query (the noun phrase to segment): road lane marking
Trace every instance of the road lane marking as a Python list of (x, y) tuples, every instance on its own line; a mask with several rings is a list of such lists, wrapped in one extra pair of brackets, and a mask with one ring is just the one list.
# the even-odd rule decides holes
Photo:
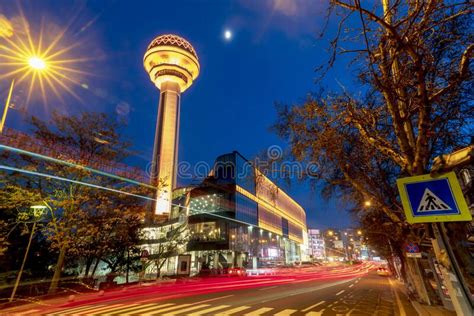
[(133, 304), (133, 306), (127, 306), (123, 309), (119, 308), (115, 308), (107, 311), (107, 315), (122, 315), (126, 313), (129, 313), (137, 311), (141, 311), (146, 310), (150, 308), (155, 308), (159, 306), (161, 308), (168, 307), (176, 305), (172, 303), (162, 304), (156, 303), (152, 303), (150, 304), (140, 304), (142, 305)]
[(397, 291), (393, 286), (392, 280), (388, 279), (390, 284), (390, 286), (395, 295), (397, 304), (399, 309), (400, 315), (401, 316), (406, 316), (406, 313), (404, 309), (403, 304), (402, 304), (399, 296)]
[(195, 304), (199, 304), (213, 301), (221, 299), (231, 297), (236, 295), (231, 294), (233, 295), (228, 295), (215, 298), (204, 300), (196, 302), (193, 303)]
[(220, 305), (218, 306), (217, 306), (209, 308), (192, 313), (188, 314), (194, 316), (208, 314), (206, 313), (212, 312), (217, 310), (227, 308), (231, 306), (229, 305)]
[(290, 315), (296, 312), (297, 312), (297, 310), (291, 309), (286, 309), (278, 313), (274, 314), (274, 316), (285, 316)]
[(198, 309), (204, 308), (210, 306), (209, 304), (201, 304), (199, 305), (193, 306), (183, 309), (182, 309), (168, 313), (162, 314), (165, 315), (176, 315), (188, 312), (188, 311), (192, 311)]
[(116, 304), (108, 305), (90, 310), (83, 310), (78, 313), (76, 312), (73, 313), (73, 315), (90, 315), (94, 313), (110, 309), (113, 309), (118, 307), (122, 307), (127, 306), (122, 303), (118, 304)]
[(56, 311), (53, 313), (49, 313), (46, 315), (81, 315), (79, 314), (85, 312), (89, 313), (90, 311), (99, 310), (106, 308), (110, 308), (122, 305), (123, 304), (105, 305), (101, 304), (99, 305), (88, 305), (70, 309), (63, 309)]
[(99, 305), (85, 305), (70, 309), (61, 309), (51, 313), (46, 314), (49, 315), (61, 315), (64, 311), (71, 312), (76, 312), (78, 311), (92, 309), (104, 306), (105, 305), (101, 304)]
[(342, 290), (335, 295), (337, 296), (345, 292), (345, 290)]
[(306, 308), (301, 311), (304, 312), (305, 312), (310, 310), (320, 305), (325, 303), (325, 301), (321, 301), (317, 303)]
[(323, 314), (321, 313), (325, 310), (318, 312), (310, 312), (305, 314), (305, 316), (319, 316)]
[(245, 316), (249, 315), (247, 316), (261, 315), (274, 309), (275, 308), (264, 307), (259, 309), (243, 315)]
[(266, 290), (278, 287), (279, 286), (272, 286), (270, 287), (266, 287), (258, 290), (261, 291)]
[(352, 284), (348, 286), (350, 287), (348, 288), (352, 288), (354, 285), (354, 284)]
[(160, 298), (155, 297), (153, 298), (140, 300), (140, 303), (147, 303), (151, 302), (154, 303), (158, 303), (162, 301), (174, 299), (178, 299), (184, 296), (184, 294), (172, 294), (170, 295), (166, 295), (158, 297)]
[(231, 315), (247, 309), (252, 308), (249, 306), (242, 306), (238, 307), (225, 311), (221, 313), (215, 314), (221, 316), (227, 315)]
[[(153, 315), (158, 312), (162, 312), (171, 311), (171, 310), (189, 306), (192, 304), (188, 304), (174, 305), (173, 303), (174, 306), (163, 308), (162, 309), (162, 305), (157, 305), (153, 307), (139, 310), (137, 310), (130, 315), (132, 315), (138, 313), (137, 315)], [(147, 313), (142, 313), (144, 312), (149, 312)]]

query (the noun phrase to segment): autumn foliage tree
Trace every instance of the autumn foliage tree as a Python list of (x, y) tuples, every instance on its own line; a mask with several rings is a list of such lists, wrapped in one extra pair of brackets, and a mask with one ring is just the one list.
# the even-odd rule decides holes
[(41, 239), (57, 256), (49, 292), (54, 292), (58, 286), (63, 270), (68, 263), (85, 263), (85, 277), (90, 276), (91, 266), (94, 273), (99, 262), (106, 262), (112, 272), (121, 272), (130, 262), (129, 253), (133, 255), (139, 238), (140, 228), (143, 222), (145, 205), (153, 191), (148, 186), (87, 167), (92, 165), (112, 166), (129, 156), (129, 143), (122, 140), (119, 131), (121, 126), (103, 113), (84, 113), (78, 116), (66, 116), (55, 114), (50, 122), (45, 122), (35, 118), (31, 119), (32, 139), (52, 148), (51, 154), (60, 160), (53, 160), (35, 156), (6, 152), (2, 153), (3, 161), (14, 169), (1, 174), (3, 183), (0, 187), (1, 208), (15, 210), (37, 204), (41, 204), (47, 207), (42, 220)]
[[(472, 133), (473, 113), (473, 97), (472, 58), (474, 46), (472, 29), (473, 19), (473, 9), (469, 1), (409, 1), (385, 0), (363, 3), (359, 0), (331, 0), (329, 7), (329, 21), (337, 20), (339, 24), (336, 33), (331, 36), (328, 62), (318, 68), (318, 93), (311, 96), (302, 104), (291, 106), (278, 106), (279, 118), (275, 126), (276, 131), (290, 143), (292, 157), (299, 161), (316, 162), (319, 168), (311, 173), (313, 177), (324, 182), (324, 194), (341, 196), (360, 206), (358, 215), (364, 222), (369, 216), (380, 225), (388, 222), (394, 229), (394, 237), (423, 234), (423, 230), (406, 224), (395, 185), (396, 178), (427, 173), (434, 157), (467, 144)], [(337, 62), (350, 56), (351, 60), (348, 66), (354, 75), (355, 84), (331, 92), (324, 88), (325, 76)], [(371, 201), (372, 208), (363, 208), (364, 201)]]

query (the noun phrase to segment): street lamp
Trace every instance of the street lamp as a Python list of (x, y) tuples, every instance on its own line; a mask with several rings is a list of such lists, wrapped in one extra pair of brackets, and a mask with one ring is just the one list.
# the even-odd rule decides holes
[[(45, 70), (47, 65), (46, 61), (40, 57), (36, 56), (30, 56), (26, 61), (27, 64), (30, 69), (30, 71), (39, 72)], [(14, 78), (11, 83), (2, 118), (0, 122), (0, 134), (4, 133), (3, 132), (4, 127), (9, 107), (10, 107), (10, 103), (14, 87), (15, 82)]]
[(16, 293), (24, 268), (27, 258), (32, 241), (35, 232), (37, 221), (41, 216), (43, 212), (47, 207), (44, 205), (34, 205), (30, 207), (33, 211), (33, 216), (34, 220), (26, 250), (24, 256), (14, 287), (12, 291), (12, 293), (9, 299), (9, 302), (12, 302)]
[[(34, 89), (39, 85), (44, 103), (47, 103), (46, 91), (50, 90), (62, 101), (59, 91), (62, 88), (78, 100), (82, 100), (77, 95), (71, 88), (70, 85), (81, 85), (78, 76), (83, 75), (90, 75), (90, 73), (72, 66), (90, 60), (89, 58), (71, 58), (68, 53), (74, 51), (75, 44), (67, 46), (61, 45), (61, 41), (66, 34), (66, 30), (60, 32), (46, 44), (42, 39), (49, 37), (41, 31), (36, 40), (32, 37), (30, 30), (30, 26), (23, 17), (23, 25), (18, 26), (18, 31), (12, 32), (12, 37), (0, 37), (7, 45), (0, 44), (0, 67), (1, 71), (0, 76), (0, 80), (13, 78), (10, 85), (5, 107), (0, 123), (0, 135), (3, 131), (13, 92), (14, 86), (28, 78), (29, 84), (26, 103), (28, 103)], [(24, 45), (24, 43), (29, 43), (29, 45)], [(41, 26), (41, 30), (45, 29)]]
[(28, 63), (30, 67), (36, 70), (42, 70), (46, 68), (46, 61), (40, 57), (36, 56), (33, 56), (28, 59)]
[(367, 200), (367, 202), (366, 200), (364, 204), (366, 207), (370, 207), (372, 205), (371, 201)]

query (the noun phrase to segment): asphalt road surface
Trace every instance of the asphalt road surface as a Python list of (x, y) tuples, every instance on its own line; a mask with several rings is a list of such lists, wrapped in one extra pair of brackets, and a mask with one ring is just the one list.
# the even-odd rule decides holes
[(172, 284), (158, 288), (151, 287), (108, 293), (102, 296), (90, 295), (79, 301), (58, 305), (28, 307), (7, 313), (6, 315), (176, 315), (377, 315), (418, 315), (393, 279), (376, 275), (373, 271), (352, 268), (343, 270), (292, 272), (285, 275), (236, 278), (205, 279), (181, 284)]

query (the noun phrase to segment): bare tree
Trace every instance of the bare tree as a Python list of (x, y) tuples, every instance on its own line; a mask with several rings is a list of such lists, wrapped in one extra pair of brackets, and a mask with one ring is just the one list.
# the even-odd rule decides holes
[[(378, 224), (389, 223), (395, 239), (408, 235), (421, 239), (424, 233), (423, 226), (411, 226), (405, 223), (395, 184), (396, 177), (427, 173), (434, 157), (467, 143), (472, 132), (473, 106), (472, 56), (474, 47), (472, 29), (472, 7), (469, 2), (441, 1), (395, 1), (384, 0), (363, 6), (359, 0), (345, 1), (331, 0), (329, 8), (329, 19), (336, 16), (340, 23), (335, 36), (330, 42), (330, 57), (328, 63), (317, 69), (321, 76), (316, 83), (321, 87), (320, 92), (311, 96), (301, 105), (279, 107), (279, 119), (275, 126), (276, 131), (290, 142), (292, 156), (299, 161), (316, 162), (319, 167), (312, 175), (318, 180), (324, 180), (324, 193), (328, 196), (340, 196), (359, 206), (360, 218), (373, 217)], [(356, 85), (350, 88), (342, 87), (341, 91), (325, 91), (322, 87), (325, 75), (340, 57), (354, 54), (349, 66), (356, 74)], [(365, 200), (370, 202), (371, 208), (363, 208)]]

